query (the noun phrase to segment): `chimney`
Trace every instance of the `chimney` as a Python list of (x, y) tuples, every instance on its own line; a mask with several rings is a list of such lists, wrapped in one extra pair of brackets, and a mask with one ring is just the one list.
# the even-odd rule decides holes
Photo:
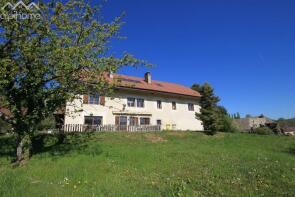
[(149, 84), (151, 84), (151, 73), (150, 72), (146, 72), (144, 76), (144, 80)]

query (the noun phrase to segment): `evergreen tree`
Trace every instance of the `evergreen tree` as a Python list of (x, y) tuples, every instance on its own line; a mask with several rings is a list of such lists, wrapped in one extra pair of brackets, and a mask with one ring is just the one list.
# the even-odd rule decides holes
[(226, 112), (225, 108), (216, 105), (220, 101), (219, 97), (214, 94), (214, 90), (211, 86), (210, 84), (206, 83), (204, 85), (194, 84), (191, 89), (198, 91), (201, 95), (200, 102), (201, 110), (200, 108), (200, 113), (196, 113), (196, 118), (202, 121), (204, 128), (204, 129), (208, 134), (213, 135), (220, 129), (222, 124), (221, 119), (221, 115), (226, 113)]
[(237, 114), (236, 119), (240, 119), (240, 113), (238, 111)]

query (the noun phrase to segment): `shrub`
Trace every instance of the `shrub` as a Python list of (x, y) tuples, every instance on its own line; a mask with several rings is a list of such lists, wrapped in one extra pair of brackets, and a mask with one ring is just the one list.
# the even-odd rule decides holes
[(50, 129), (54, 129), (56, 124), (55, 120), (53, 115), (51, 116), (50, 116), (45, 119), (38, 124), (37, 129), (40, 131), (42, 131)]
[(11, 129), (11, 125), (4, 121), (5, 120), (0, 119), (0, 133), (6, 133), (10, 131)]
[(268, 135), (273, 134), (273, 132), (270, 128), (266, 127), (261, 127), (254, 129), (254, 133), (256, 133), (262, 135)]
[(222, 119), (221, 120), (221, 127), (220, 131), (223, 132), (229, 132), (233, 133), (234, 132), (238, 132), (240, 130), (238, 126), (231, 117), (227, 116), (228, 115), (223, 115)]

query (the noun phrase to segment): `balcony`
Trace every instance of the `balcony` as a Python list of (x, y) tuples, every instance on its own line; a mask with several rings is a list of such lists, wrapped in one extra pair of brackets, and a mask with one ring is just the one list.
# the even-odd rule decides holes
[(160, 131), (161, 129), (161, 125), (95, 125), (75, 124), (66, 124), (61, 127), (61, 131), (66, 132), (64, 133), (71, 132), (103, 132), (101, 131), (108, 132), (122, 131), (129, 132), (139, 132), (156, 131)]

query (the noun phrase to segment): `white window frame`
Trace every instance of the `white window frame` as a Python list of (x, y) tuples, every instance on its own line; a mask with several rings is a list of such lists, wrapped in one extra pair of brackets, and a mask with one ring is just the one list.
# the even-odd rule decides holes
[(87, 104), (99, 105), (100, 101), (100, 97), (99, 94), (92, 94), (88, 96), (88, 103)]
[[(127, 106), (130, 107), (136, 107), (136, 98), (128, 97), (127, 100)], [(131, 101), (129, 101), (130, 99), (134, 100), (133, 103), (133, 105), (129, 105)]]
[[(136, 101), (136, 107), (139, 108), (144, 108), (145, 106), (145, 100), (142, 98), (137, 98)], [(142, 100), (142, 106), (137, 105), (140, 103), (137, 101)]]

